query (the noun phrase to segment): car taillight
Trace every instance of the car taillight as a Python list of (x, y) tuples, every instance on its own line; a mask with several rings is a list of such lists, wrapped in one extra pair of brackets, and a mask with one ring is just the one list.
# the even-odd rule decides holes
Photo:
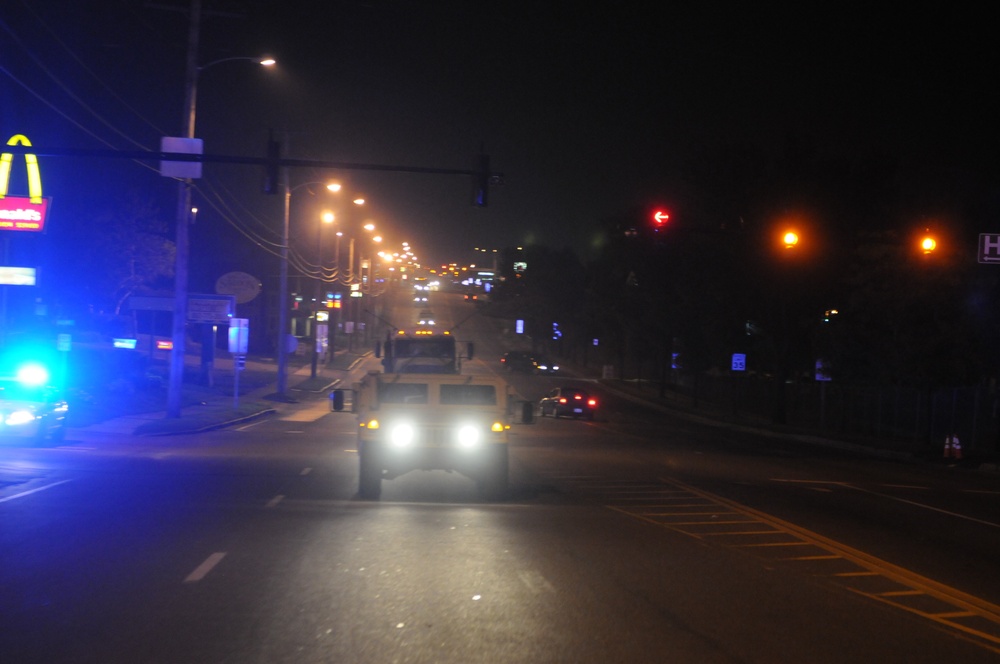
[(592, 399), (594, 398), (588, 400), (588, 405), (593, 408), (594, 407), (596, 407), (597, 403), (596, 399)]
[(563, 404), (567, 403), (567, 399), (564, 397), (560, 397), (559, 399), (559, 403), (562, 404)]

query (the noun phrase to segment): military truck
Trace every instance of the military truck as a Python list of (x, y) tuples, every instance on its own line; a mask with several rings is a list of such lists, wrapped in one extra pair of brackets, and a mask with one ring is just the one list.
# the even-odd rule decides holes
[[(513, 394), (503, 379), (490, 375), (462, 375), (455, 340), (449, 335), (398, 335), (388, 339), (382, 349), (384, 372), (370, 371), (350, 390), (338, 389), (331, 392), (332, 410), (354, 412), (358, 418), (359, 493), (362, 498), (376, 500), (380, 497), (382, 479), (390, 480), (414, 470), (444, 470), (458, 472), (476, 481), (486, 499), (500, 499), (506, 490), (508, 481), (508, 442)], [(473, 348), (470, 343), (466, 357), (471, 357)]]
[[(508, 486), (508, 441), (511, 394), (504, 380), (490, 376), (469, 376), (445, 374), (388, 374), (372, 371), (351, 389), (351, 411), (358, 415), (359, 493), (362, 498), (376, 500), (380, 497), (382, 479), (390, 480), (414, 470), (445, 470), (458, 472), (476, 481), (485, 498), (500, 498)], [(342, 411), (345, 407), (346, 390), (334, 390), (332, 409)]]
[(375, 350), (376, 356), (381, 358), (385, 373), (414, 373), (457, 374), (461, 373), (461, 360), (473, 358), (474, 345), (470, 342), (466, 346), (465, 356), (459, 354), (459, 344), (450, 332), (434, 334), (422, 329), (410, 334), (400, 330), (395, 335), (389, 335), (383, 343), (377, 345)]

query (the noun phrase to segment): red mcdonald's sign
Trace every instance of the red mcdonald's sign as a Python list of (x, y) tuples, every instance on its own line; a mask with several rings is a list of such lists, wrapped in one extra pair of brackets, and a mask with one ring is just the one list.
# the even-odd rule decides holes
[[(42, 197), (41, 180), (36, 154), (25, 154), (25, 161), (29, 192), (29, 196), (25, 197), (7, 195), (13, 158), (13, 153), (5, 152), (0, 155), (0, 230), (39, 232), (44, 230), (49, 200)], [(8, 146), (23, 145), (30, 148), (31, 143), (23, 134), (16, 134), (7, 141)]]

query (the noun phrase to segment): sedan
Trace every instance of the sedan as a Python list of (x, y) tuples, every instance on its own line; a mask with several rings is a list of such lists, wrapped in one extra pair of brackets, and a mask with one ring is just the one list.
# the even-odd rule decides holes
[(582, 417), (592, 420), (597, 408), (597, 400), (581, 389), (575, 388), (562, 387), (552, 390), (539, 401), (539, 410), (542, 417), (549, 415), (557, 418), (561, 416)]

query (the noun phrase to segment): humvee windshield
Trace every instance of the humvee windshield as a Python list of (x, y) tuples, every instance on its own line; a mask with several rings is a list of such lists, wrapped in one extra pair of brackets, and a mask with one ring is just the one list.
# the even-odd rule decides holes
[(441, 384), (440, 401), (441, 405), (473, 405), (496, 406), (497, 400), (495, 385), (465, 385)]

